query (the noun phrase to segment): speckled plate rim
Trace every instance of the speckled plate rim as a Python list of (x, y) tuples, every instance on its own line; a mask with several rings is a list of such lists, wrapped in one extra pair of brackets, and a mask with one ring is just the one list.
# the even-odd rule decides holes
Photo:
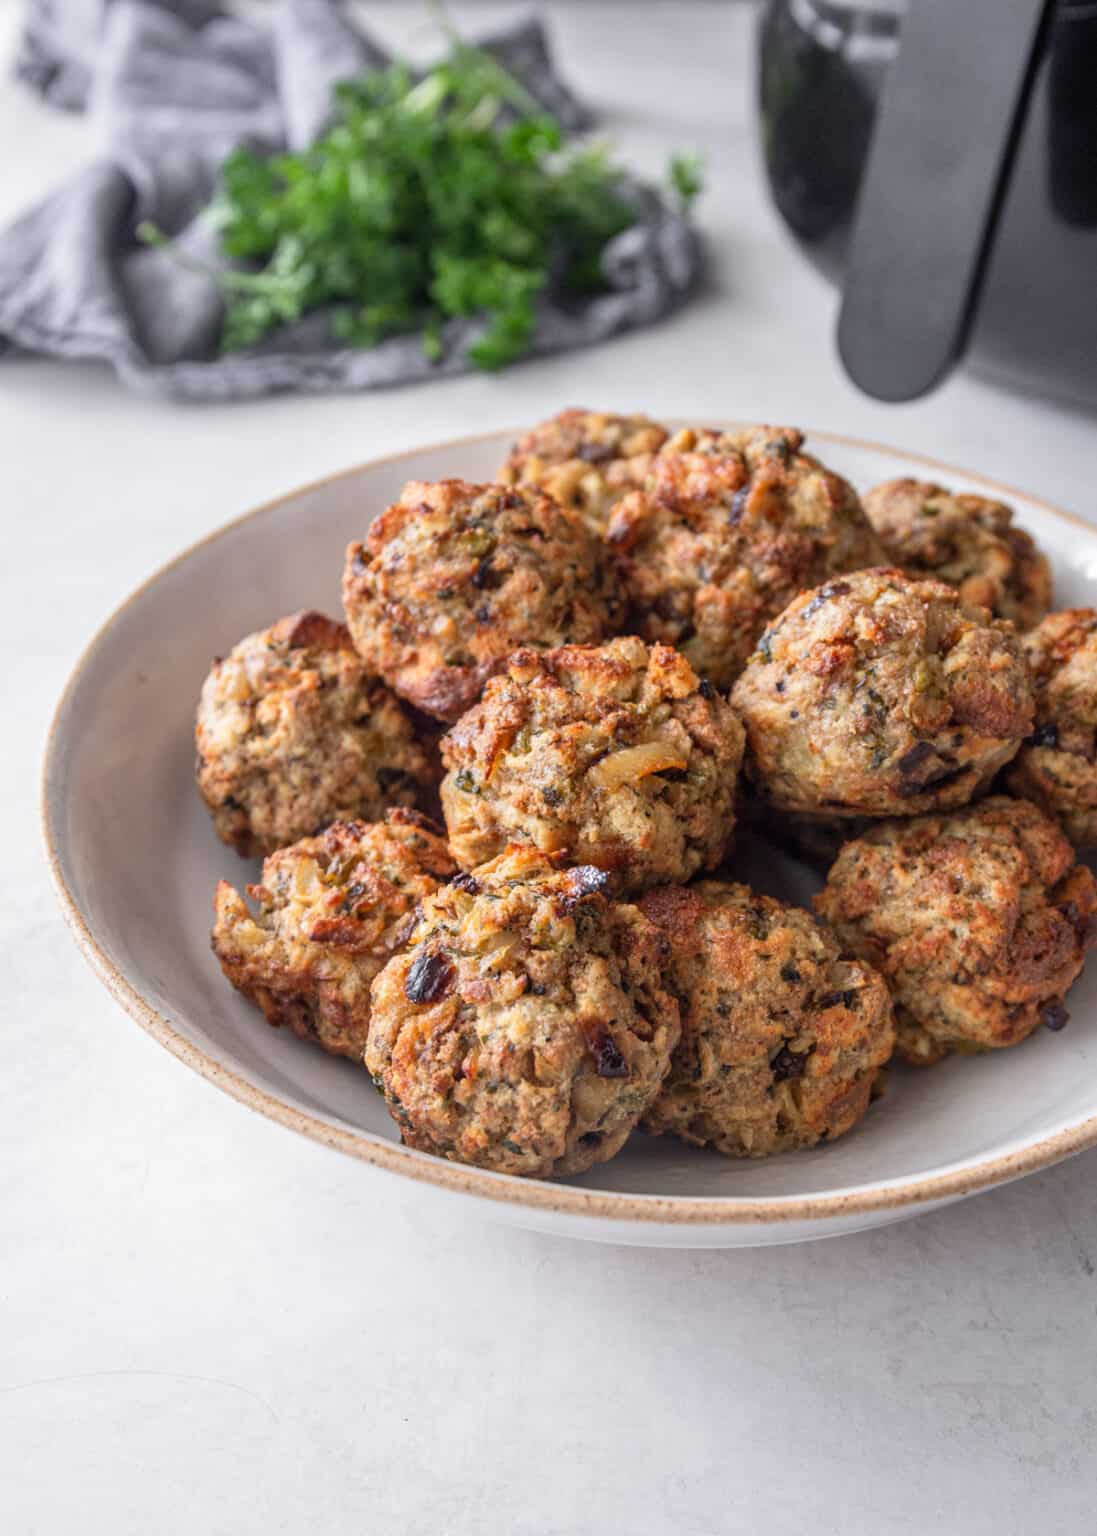
[[(84, 958), (112, 996), (143, 1029), (181, 1061), (231, 1097), (276, 1122), (323, 1145), (383, 1169), (448, 1190), (538, 1211), (626, 1223), (718, 1227), (818, 1221), (902, 1211), (961, 1198), (1043, 1169), (1097, 1145), (1097, 1114), (989, 1159), (959, 1164), (932, 1174), (853, 1187), (838, 1193), (764, 1197), (661, 1195), (591, 1190), (505, 1175), (447, 1161), (383, 1139), (367, 1131), (343, 1128), (307, 1113), (264, 1091), (196, 1046), (148, 1001), (105, 951), (65, 880), (50, 789), (59, 782), (65, 723), (89, 665), (117, 622), (149, 589), (207, 545), (305, 494), (375, 467), (414, 459), (422, 454), (518, 435), (524, 429), (499, 428), (377, 456), (301, 485), (238, 516), (193, 543), (153, 572), (107, 618), (81, 652), (57, 705), (47, 733), (41, 780), (40, 816), (49, 869), (65, 920)], [(1083, 519), (1023, 490), (934, 458), (867, 439), (804, 428), (806, 439), (898, 458), (921, 465), (942, 478), (977, 482), (1005, 501), (1022, 499), (1054, 518), (1079, 527), (1092, 539), (1096, 530)], [(671, 417), (669, 426), (685, 425)]]

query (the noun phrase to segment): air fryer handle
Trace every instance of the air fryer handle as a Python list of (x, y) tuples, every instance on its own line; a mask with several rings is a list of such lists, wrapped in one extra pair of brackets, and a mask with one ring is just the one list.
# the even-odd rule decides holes
[(838, 335), (840, 355), (853, 381), (869, 394), (888, 402), (915, 399), (935, 386), (962, 352), (1054, 0), (913, 0), (903, 22), (899, 54), (886, 81), (852, 231)]

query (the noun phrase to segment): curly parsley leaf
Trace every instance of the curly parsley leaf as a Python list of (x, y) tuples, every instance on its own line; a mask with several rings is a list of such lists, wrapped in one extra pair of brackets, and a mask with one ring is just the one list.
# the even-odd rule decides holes
[(683, 208), (688, 210), (703, 190), (704, 182), (704, 166), (702, 157), (694, 153), (677, 153), (671, 157), (669, 168), (669, 181)]
[[(602, 147), (567, 147), (561, 128), (491, 56), (453, 40), (452, 55), (418, 79), (402, 64), (336, 88), (333, 126), (304, 153), (261, 156), (242, 148), (222, 165), (221, 194), (213, 210), (224, 254), (245, 266), (215, 275), (225, 294), (224, 351), (252, 346), (277, 328), (321, 307), (328, 311), (333, 334), (350, 346), (369, 347), (392, 335), (419, 332), (428, 358), (444, 356), (446, 321), (477, 316), (483, 323), (467, 354), (480, 369), (499, 369), (524, 354), (531, 344), (539, 298), (549, 288), (562, 299), (594, 292), (603, 284), (601, 259), (607, 244), (637, 219), (628, 177)], [(679, 155), (671, 164), (670, 182), (682, 206), (687, 208), (702, 187), (697, 158)], [(163, 239), (146, 225), (138, 234), (148, 241)]]

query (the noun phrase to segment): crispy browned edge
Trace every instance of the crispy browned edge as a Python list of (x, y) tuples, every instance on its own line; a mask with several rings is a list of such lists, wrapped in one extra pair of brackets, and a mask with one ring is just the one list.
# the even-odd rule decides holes
[[(1033, 1173), (1097, 1144), (1097, 1114), (1017, 1151), (967, 1167), (838, 1194), (783, 1197), (703, 1197), (626, 1194), (584, 1189), (479, 1170), (415, 1151), (365, 1132), (341, 1127), (304, 1112), (258, 1088), (191, 1043), (137, 991), (97, 939), (65, 883), (50, 790), (60, 776), (58, 739), (72, 698), (95, 650), (119, 617), (153, 585), (209, 543), (303, 494), (380, 464), (393, 464), (448, 446), (515, 439), (524, 428), (438, 441), (366, 461), (307, 483), (250, 510), (192, 544), (154, 572), (110, 614), (81, 652), (54, 712), (46, 738), (41, 781), (41, 823), (50, 872), (65, 919), (83, 956), (114, 998), (137, 1023), (170, 1052), (224, 1092), (271, 1119), (322, 1144), (379, 1167), (441, 1187), (531, 1209), (623, 1222), (693, 1226), (745, 1226), (881, 1213), (958, 1198)], [(1095, 535), (1092, 525), (1038, 497), (930, 457), (839, 434), (805, 428), (805, 439), (894, 455), (943, 475), (978, 481), (1000, 499), (1022, 497), (1050, 515)], [(732, 431), (743, 423), (727, 422), (725, 428)], [(667, 422), (673, 431), (688, 423)]]

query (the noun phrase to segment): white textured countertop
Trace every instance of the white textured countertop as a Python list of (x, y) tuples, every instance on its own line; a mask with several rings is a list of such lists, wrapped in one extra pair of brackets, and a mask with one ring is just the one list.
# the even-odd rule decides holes
[[(762, 194), (751, 130), (751, 16), (711, 5), (583, 6), (554, 13), (560, 58), (633, 159), (655, 168), (673, 145), (708, 150), (711, 189), (701, 212), (713, 249), (714, 290), (665, 326), (556, 361), (389, 394), (189, 409), (131, 398), (100, 368), (29, 362), (0, 366), (5, 672), (0, 788), (6, 813), (0, 899), (4, 967), (0, 1134), (0, 1531), (55, 1536), (246, 1536), (285, 1531), (511, 1536), (880, 1533), (1053, 1536), (1092, 1530), (1097, 1397), (1092, 1348), (1097, 1292), (1097, 1154), (905, 1225), (819, 1245), (723, 1254), (606, 1249), (512, 1231), (296, 1137), (217, 1093), (142, 1034), (95, 981), (64, 930), (44, 870), (35, 808), (38, 758), (50, 709), (84, 641), (121, 597), (173, 552), (250, 504), (360, 458), (434, 438), (539, 418), (569, 402), (692, 416), (744, 415), (847, 431), (969, 464), (1094, 517), (1097, 422), (959, 378), (926, 403), (895, 410), (861, 400), (838, 372), (831, 343), (833, 296), (786, 242)], [(46, 189), (88, 153), (88, 125), (56, 115), (9, 82), (0, 86), (0, 218)], [(14, 34), (15, 6), (0, 0), (0, 26)], [(409, 23), (388, 7), (381, 20), (396, 35)]]

